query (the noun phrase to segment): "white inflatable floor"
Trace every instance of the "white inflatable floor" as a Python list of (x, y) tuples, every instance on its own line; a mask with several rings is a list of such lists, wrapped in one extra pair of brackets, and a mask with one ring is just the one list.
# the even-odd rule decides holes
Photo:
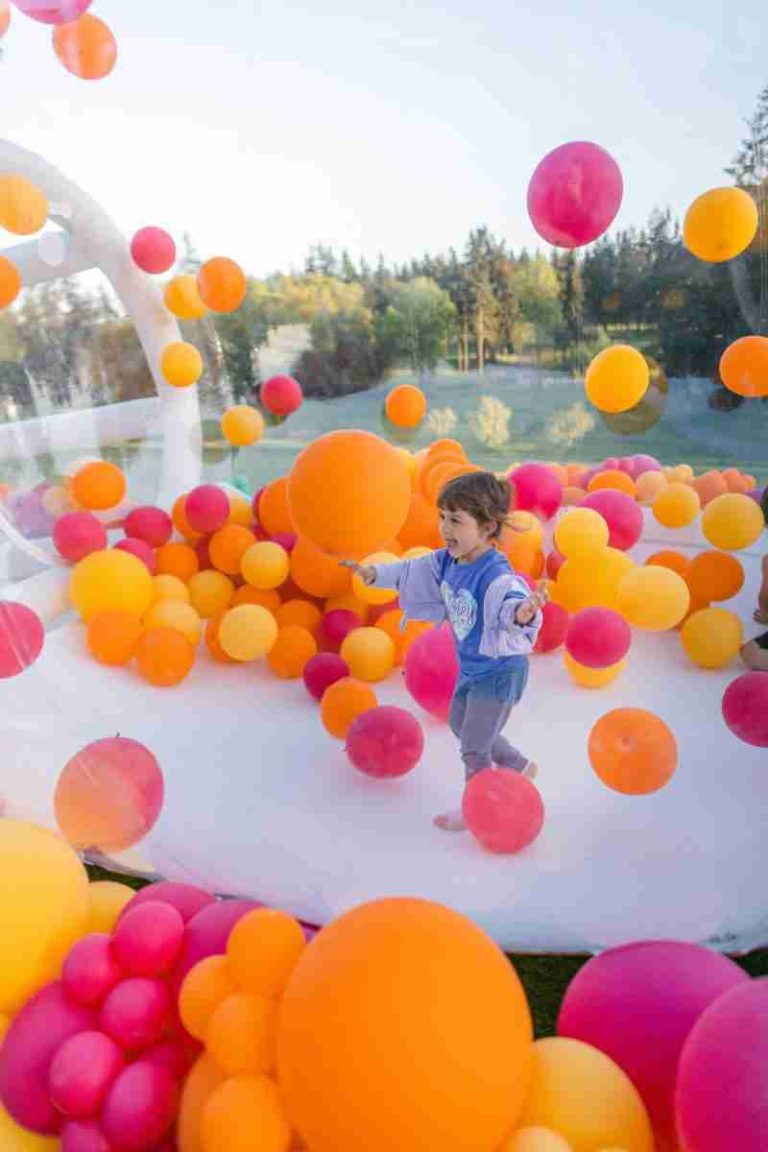
[[(443, 901), (473, 918), (510, 951), (583, 951), (638, 938), (675, 937), (739, 951), (768, 942), (768, 917), (764, 882), (768, 826), (768, 752), (739, 742), (725, 727), (719, 710), (722, 693), (739, 668), (707, 673), (689, 664), (676, 634), (635, 634), (627, 668), (620, 681), (598, 692), (576, 688), (563, 667), (561, 652), (534, 658), (528, 691), (509, 723), (508, 736), (538, 760), (547, 820), (538, 842), (516, 858), (487, 855), (468, 834), (450, 835), (432, 828), (432, 815), (459, 800), (462, 775), (455, 741), (448, 729), (427, 718), (407, 696), (399, 672), (378, 688), (380, 701), (409, 707), (423, 722), (427, 740), (424, 761), (408, 776), (392, 783), (368, 780), (351, 769), (340, 743), (328, 737), (301, 682), (279, 682), (262, 666), (237, 667), (214, 664), (203, 654), (186, 683), (172, 690), (152, 690), (127, 671), (100, 668), (85, 655), (82, 628), (72, 623), (50, 633), (41, 661), (17, 679), (2, 683), (0, 727), (0, 790), (10, 813), (52, 822), (52, 793), (60, 767), (86, 742), (119, 732), (145, 743), (159, 758), (166, 780), (165, 811), (143, 850), (156, 871), (168, 877), (200, 883), (224, 894), (248, 894), (318, 924), (369, 898), (405, 893)], [(675, 730), (680, 752), (679, 770), (665, 789), (649, 797), (621, 797), (600, 784), (587, 762), (587, 736), (594, 721), (606, 711), (626, 704), (656, 711)], [(729, 606), (740, 614), (750, 635), (759, 574), (759, 545), (744, 561), (748, 584)], [(667, 544), (660, 530), (635, 552), (639, 559)]]

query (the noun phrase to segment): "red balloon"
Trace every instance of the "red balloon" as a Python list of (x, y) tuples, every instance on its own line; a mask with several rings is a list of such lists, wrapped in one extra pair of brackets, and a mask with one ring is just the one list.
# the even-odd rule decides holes
[(134, 509), (126, 516), (123, 527), (126, 536), (141, 540), (153, 548), (159, 548), (169, 541), (173, 532), (173, 523), (171, 517), (162, 509), (151, 506), (143, 506)]
[(566, 650), (578, 664), (591, 668), (606, 668), (618, 663), (626, 656), (631, 644), (631, 627), (617, 611), (600, 607), (591, 607), (579, 611), (571, 618), (566, 638)]
[(303, 394), (301, 386), (297, 380), (288, 376), (276, 376), (269, 379), (261, 386), (260, 395), (260, 400), (263, 407), (272, 414), (278, 416), (287, 416), (296, 411), (301, 405), (303, 401)]
[(71, 562), (77, 563), (92, 552), (107, 548), (108, 539), (106, 528), (90, 511), (77, 511), (62, 515), (57, 520), (53, 529), (53, 543), (61, 557)]
[(73, 946), (64, 962), (62, 973), (62, 983), (68, 998), (73, 1004), (91, 1008), (99, 1007), (123, 977), (109, 935), (99, 933), (85, 936)]
[(176, 246), (171, 236), (161, 228), (149, 226), (137, 231), (131, 242), (131, 254), (135, 264), (143, 271), (152, 274), (161, 274), (168, 271), (173, 265), (176, 259)]
[(72, 1037), (59, 1047), (51, 1063), (48, 1081), (50, 1097), (53, 1104), (66, 1116), (78, 1119), (89, 1119), (98, 1115), (107, 1092), (125, 1064), (121, 1049), (111, 1038), (98, 1031), (84, 1031)]
[(12, 0), (16, 7), (25, 15), (32, 19), (45, 24), (56, 25), (74, 22), (87, 11), (93, 0)]
[(109, 1142), (122, 1152), (149, 1152), (168, 1132), (176, 1116), (180, 1091), (177, 1080), (167, 1069), (156, 1063), (139, 1060), (123, 1070), (115, 1081), (106, 1099), (102, 1114), (102, 1127)]
[(559, 605), (553, 602), (549, 602), (544, 605), (542, 610), (543, 620), (533, 651), (544, 654), (555, 650), (563, 644), (568, 630), (570, 617), (568, 612)]
[(409, 648), (405, 660), (405, 682), (407, 690), (414, 700), (426, 711), (438, 719), (447, 721), (458, 675), (458, 664), (453, 636), (449, 625), (444, 624), (419, 635)]
[(61, 1152), (113, 1152), (99, 1123), (92, 1120), (86, 1121), (70, 1120), (63, 1125), (61, 1136)]
[(560, 568), (565, 561), (565, 557), (553, 547), (546, 560), (546, 574), (551, 580), (556, 580)]
[(394, 778), (405, 775), (413, 769), (421, 758), (424, 747), (424, 734), (417, 720), (407, 710), (390, 706), (378, 706), (360, 715), (354, 721), (348, 731), (345, 750), (353, 766), (366, 775), (377, 778)]
[(298, 537), (294, 533), (278, 532), (270, 536), (271, 541), (280, 545), (284, 550), (290, 554), (296, 546)]
[(602, 489), (591, 493), (582, 501), (580, 506), (590, 508), (598, 512), (605, 520), (609, 528), (609, 546), (625, 552), (637, 543), (642, 534), (644, 523), (642, 507), (630, 496), (617, 490)]
[(768, 674), (761, 671), (749, 671), (732, 681), (724, 693), (722, 701), (722, 711), (726, 725), (737, 738), (751, 745), (763, 748), (768, 747)]
[(349, 676), (349, 668), (346, 662), (336, 653), (328, 652), (320, 652), (311, 658), (304, 667), (303, 678), (305, 686), (310, 696), (317, 701), (321, 700), (326, 689), (339, 680)]
[(220, 488), (214, 485), (200, 485), (188, 493), (184, 502), (184, 513), (189, 524), (195, 531), (208, 534), (216, 531), (227, 522), (230, 512), (230, 504), (226, 493)]
[(133, 976), (161, 976), (170, 972), (179, 956), (183, 943), (185, 927), (180, 913), (168, 904), (148, 901), (125, 913), (120, 919), (113, 932), (113, 946), (119, 963), (126, 974)]
[(36, 613), (25, 605), (14, 601), (2, 601), (0, 605), (0, 679), (10, 678), (19, 674), (35, 662), (41, 653), (44, 641), (44, 631), (42, 623)]
[(147, 568), (151, 575), (154, 575), (156, 571), (156, 559), (154, 550), (145, 542), (134, 538), (126, 537), (115, 544), (115, 548), (133, 555), (143, 563)]
[(510, 483), (514, 485), (513, 507), (524, 511), (528, 511), (545, 520), (551, 519), (560, 508), (563, 498), (562, 484), (552, 470), (545, 465), (536, 463), (526, 463), (513, 470), (509, 475)]
[(101, 1009), (98, 1026), (113, 1039), (125, 1052), (134, 1053), (151, 1046), (158, 1041), (171, 1017), (172, 1002), (166, 985), (160, 980), (141, 977), (125, 979), (109, 994)]
[(488, 850), (496, 854), (512, 854), (520, 851), (532, 843), (540, 833), (544, 819), (544, 807), (540, 794), (530, 779), (510, 769), (485, 769), (472, 777), (465, 788), (462, 806), (465, 823), (476, 839)]
[(215, 902), (215, 897), (210, 893), (198, 887), (176, 882), (164, 881), (148, 885), (138, 892), (124, 908), (121, 917), (148, 902), (159, 902), (167, 904), (176, 909), (185, 924), (199, 911)]
[(623, 181), (619, 167), (610, 155), (597, 145), (587, 142), (569, 142), (546, 154), (535, 170), (529, 184), (527, 200), (529, 216), (538, 234), (549, 243), (559, 247), (571, 249), (591, 243), (607, 230), (618, 213), (623, 197)]
[(334, 609), (323, 616), (319, 630), (319, 639), (322, 645), (332, 651), (338, 651), (346, 636), (352, 631), (362, 626), (360, 618), (352, 611), (345, 609)]

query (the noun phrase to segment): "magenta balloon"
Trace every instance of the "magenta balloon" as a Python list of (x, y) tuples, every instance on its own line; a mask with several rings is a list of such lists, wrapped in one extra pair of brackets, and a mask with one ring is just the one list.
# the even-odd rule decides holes
[(90, 511), (77, 511), (64, 514), (56, 520), (53, 530), (53, 543), (60, 556), (69, 561), (75, 563), (81, 560), (92, 552), (106, 549), (108, 540), (106, 528)]
[(179, 957), (184, 940), (185, 926), (181, 914), (170, 905), (157, 901), (147, 901), (123, 915), (116, 926), (113, 935), (113, 946), (119, 963), (125, 973), (134, 976), (162, 976), (170, 972)]
[(623, 492), (609, 489), (602, 489), (588, 494), (581, 502), (580, 506), (590, 508), (602, 515), (609, 527), (609, 546), (624, 551), (631, 549), (641, 538), (644, 524), (642, 507), (630, 496)]
[(563, 486), (553, 471), (545, 465), (536, 463), (526, 463), (513, 470), (509, 475), (509, 480), (514, 486), (513, 508), (531, 512), (545, 520), (551, 519), (560, 508), (563, 498)]
[(328, 687), (339, 680), (349, 676), (349, 668), (347, 664), (338, 654), (331, 652), (321, 652), (312, 657), (304, 667), (303, 680), (308, 693), (315, 701), (320, 701)]
[(543, 654), (558, 649), (564, 642), (568, 631), (570, 618), (568, 612), (559, 605), (553, 602), (548, 602), (542, 609), (543, 622), (533, 651)]
[(115, 1081), (105, 1101), (101, 1121), (106, 1138), (121, 1152), (149, 1152), (168, 1132), (176, 1116), (180, 1092), (178, 1082), (170, 1072), (159, 1064), (138, 1060), (123, 1071)]
[(86, 12), (91, 5), (92, 0), (11, 0), (23, 14), (36, 21), (51, 25), (56, 25), (73, 22)]
[(658, 460), (650, 455), (642, 454), (638, 454), (632, 457), (635, 470), (634, 479), (647, 472), (654, 471), (662, 471), (662, 467)]
[(761, 671), (749, 671), (738, 677), (727, 687), (722, 699), (722, 712), (726, 725), (737, 738), (748, 744), (762, 748), (768, 747), (768, 675)]
[(288, 376), (276, 376), (269, 379), (260, 387), (260, 401), (263, 407), (273, 415), (282, 416), (290, 415), (300, 407), (303, 401), (303, 394), (301, 386), (297, 380)]
[(453, 636), (448, 624), (444, 624), (419, 635), (408, 649), (405, 661), (405, 684), (410, 695), (423, 709), (439, 720), (447, 721), (458, 674), (458, 665)]
[(196, 1043), (192, 1044), (178, 1039), (164, 1039), (142, 1053), (142, 1061), (160, 1065), (172, 1074), (180, 1082), (188, 1073), (200, 1052), (200, 1045)]
[(35, 612), (24, 604), (13, 601), (2, 601), (0, 605), (0, 680), (18, 675), (38, 659), (44, 643), (44, 629), (41, 621)]
[(196, 531), (207, 534), (215, 532), (227, 522), (230, 512), (229, 500), (225, 492), (220, 488), (214, 485), (201, 485), (189, 492), (184, 503), (184, 514), (191, 527)]
[(112, 938), (106, 934), (92, 934), (83, 938), (73, 946), (64, 962), (62, 972), (62, 983), (67, 996), (72, 1003), (85, 1007), (99, 1007), (124, 976), (112, 945)]
[(170, 540), (173, 532), (173, 523), (171, 517), (162, 509), (152, 506), (141, 506), (130, 511), (124, 521), (123, 527), (126, 536), (142, 540), (153, 548), (159, 548)]
[(131, 240), (131, 255), (136, 265), (142, 270), (151, 274), (161, 274), (169, 270), (173, 265), (176, 259), (176, 246), (171, 236), (163, 229), (153, 226), (148, 226), (137, 231)]
[(678, 1134), (687, 1152), (764, 1152), (768, 1147), (768, 977), (749, 981), (721, 996), (702, 1013), (689, 1034), (680, 1057), (675, 1095)]
[(72, 1120), (65, 1123), (62, 1129), (61, 1138), (61, 1152), (113, 1152), (99, 1123), (95, 1121), (76, 1121)]
[(158, 1041), (172, 1018), (172, 1001), (165, 983), (155, 978), (134, 977), (122, 981), (109, 995), (102, 1006), (99, 1018), (99, 1027), (113, 1039), (126, 1053), (137, 1053)]
[(529, 184), (527, 201), (530, 218), (538, 234), (549, 243), (564, 248), (575, 248), (591, 243), (608, 229), (619, 211), (623, 195), (623, 183), (620, 170), (614, 159), (602, 148), (590, 142), (571, 142), (557, 148), (545, 156), (535, 170)]
[(62, 1116), (51, 1103), (48, 1088), (48, 1077), (52, 1061), (60, 1046), (73, 1035), (96, 1028), (96, 1018), (93, 1011), (71, 1004), (67, 999), (60, 981), (44, 987), (28, 1001), (13, 1020), (0, 1048), (0, 1100), (11, 1117), (21, 1126), (39, 1134), (54, 1135), (61, 1129)]
[(154, 550), (145, 542), (132, 537), (127, 537), (115, 543), (114, 547), (119, 550), (126, 552), (134, 556), (141, 561), (153, 576), (156, 572), (156, 559)]
[(565, 994), (558, 1021), (558, 1035), (580, 1040), (606, 1053), (624, 1070), (640, 1093), (649, 1112), (661, 1147), (674, 1138), (673, 1094), (678, 1063), (683, 1045), (697, 1019), (711, 1003), (734, 987), (750, 980), (740, 967), (726, 957), (698, 945), (665, 941), (650, 941), (614, 948), (588, 961), (571, 982)]
[(351, 725), (346, 738), (346, 751), (351, 764), (364, 774), (376, 778), (393, 778), (405, 775), (415, 767), (421, 758), (424, 747), (424, 734), (417, 720), (406, 709), (390, 706), (380, 706), (369, 710), (356, 718)]
[(616, 664), (626, 656), (631, 644), (631, 627), (617, 611), (600, 607), (591, 607), (578, 612), (571, 618), (565, 642), (567, 651), (578, 664), (592, 668), (602, 669)]
[(212, 955), (223, 955), (226, 951), (227, 941), (234, 926), (246, 913), (262, 906), (259, 902), (239, 899), (218, 901), (202, 909), (188, 922), (183, 947), (173, 973), (172, 987), (176, 989), (181, 983), (188, 972), (201, 960)]
[(496, 854), (511, 854), (519, 852), (532, 843), (540, 833), (544, 819), (544, 806), (540, 794), (530, 779), (510, 768), (485, 769), (471, 778), (464, 791), (462, 808), (467, 827), (484, 848)]
[(297, 540), (296, 534), (283, 532), (278, 532), (271, 535), (271, 540), (284, 548), (286, 552), (291, 553), (295, 547)]
[(354, 612), (344, 609), (334, 609), (323, 616), (319, 631), (321, 642), (334, 651), (338, 651), (343, 641), (350, 632), (361, 626), (361, 620)]
[(138, 892), (124, 908), (121, 917), (149, 902), (154, 903), (159, 901), (172, 907), (179, 913), (185, 924), (202, 909), (215, 902), (215, 898), (211, 893), (196, 886), (168, 881), (161, 881), (146, 886)]
[(77, 1119), (90, 1119), (98, 1115), (107, 1092), (125, 1064), (122, 1051), (112, 1039), (100, 1031), (84, 1031), (70, 1038), (57, 1050), (50, 1067), (48, 1082), (51, 1102), (66, 1116)]

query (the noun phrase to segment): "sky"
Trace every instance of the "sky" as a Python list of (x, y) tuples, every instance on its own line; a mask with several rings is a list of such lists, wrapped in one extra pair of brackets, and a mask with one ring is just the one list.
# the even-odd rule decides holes
[(670, 206), (680, 218), (695, 195), (724, 182), (723, 167), (731, 160), (768, 75), (765, 0), (699, 1), (582, 0), (581, 4), (499, 0), (388, 1), (314, 0), (95, 0), (92, 11), (111, 25), (121, 52), (113, 75), (91, 84), (69, 76), (52, 54), (50, 30), (15, 13), (0, 63), (0, 135), (41, 154), (96, 198), (127, 234), (149, 223), (191, 235), (200, 256), (232, 255), (253, 275), (301, 269), (310, 245), (321, 242), (374, 262), (381, 251), (389, 262), (463, 245), (470, 228), (484, 222), (515, 249), (538, 244), (526, 211), (527, 182), (542, 155), (567, 140), (592, 139), (613, 154), (623, 170), (626, 194), (615, 227), (644, 224), (654, 206)]

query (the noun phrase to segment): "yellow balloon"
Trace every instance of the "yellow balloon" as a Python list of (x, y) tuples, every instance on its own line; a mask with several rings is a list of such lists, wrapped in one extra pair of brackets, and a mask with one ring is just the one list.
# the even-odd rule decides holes
[(164, 296), (165, 305), (177, 318), (188, 321), (200, 319), (206, 315), (208, 310), (199, 295), (196, 276), (191, 274), (183, 274), (175, 277), (166, 285)]
[[(383, 605), (391, 602), (397, 598), (397, 591), (395, 590), (365, 585), (359, 575), (354, 575), (352, 581), (352, 590), (357, 599), (364, 603), (371, 605)], [(391, 553), (382, 551), (371, 554), (361, 561), (362, 565), (389, 564), (398, 562), (398, 557)]]
[(115, 609), (125, 609), (143, 617), (155, 600), (155, 585), (146, 565), (135, 556), (118, 549), (110, 549), (92, 553), (77, 564), (72, 573), (69, 584), (69, 596), (73, 606), (85, 623), (89, 623), (92, 618), (101, 611)]
[(89, 903), (89, 915), (87, 933), (111, 933), (121, 913), (125, 907), (135, 895), (134, 890), (124, 884), (112, 881), (98, 881), (90, 883), (88, 891)]
[(351, 677), (368, 682), (377, 682), (383, 680), (393, 669), (395, 662), (395, 647), (391, 638), (381, 629), (373, 627), (362, 627), (354, 630), (346, 636), (341, 646), (340, 655), (349, 667)]
[(0, 874), (6, 879), (0, 887), (0, 1011), (14, 1012), (37, 990), (56, 976), (62, 961), (70, 948), (86, 931), (89, 911), (88, 878), (84, 868), (73, 849), (61, 838), (49, 830), (5, 817), (0, 822)]
[(25, 176), (14, 174), (5, 174), (0, 177), (0, 226), (13, 234), (28, 236), (40, 231), (46, 223), (49, 212), (48, 200), (44, 193)]
[(403, 552), (402, 559), (415, 559), (431, 553), (433, 549), (423, 546), (415, 546)]
[(641, 353), (629, 345), (617, 344), (605, 349), (594, 357), (587, 370), (585, 381), (586, 394), (591, 403), (601, 411), (611, 413), (625, 412), (634, 407), (642, 398), (649, 387), (650, 379), (649, 366)]
[(169, 574), (163, 574), (153, 577), (154, 591), (154, 602), (170, 599), (175, 599), (190, 603), (191, 597), (188, 587), (180, 578)]
[(250, 501), (239, 493), (231, 491), (227, 493), (230, 505), (230, 511), (228, 519), (228, 524), (237, 524), (244, 527), (250, 528), (254, 518)]
[(551, 598), (572, 613), (588, 607), (604, 607), (618, 610), (619, 600), (619, 587), (625, 575), (633, 569), (634, 563), (628, 555), (620, 550), (608, 547), (583, 557), (568, 558), (558, 571)]
[(668, 481), (666, 476), (662, 472), (654, 471), (650, 471), (640, 475), (636, 481), (636, 498), (638, 502), (645, 505), (653, 503), (657, 497), (664, 489), (667, 485)]
[(666, 485), (659, 493), (653, 503), (653, 513), (656, 520), (665, 527), (674, 528), (685, 527), (694, 521), (700, 510), (700, 497), (694, 488), (680, 481), (674, 481)]
[(598, 688), (603, 687), (617, 679), (626, 666), (627, 660), (625, 658), (613, 665), (603, 668), (593, 668), (582, 665), (575, 661), (565, 649), (563, 653), (564, 664), (572, 679), (578, 686), (588, 688)]
[(562, 1135), (570, 1144), (574, 1152), (591, 1152), (600, 1147), (618, 1145), (630, 1152), (654, 1152), (654, 1139), (646, 1109), (637, 1090), (623, 1071), (604, 1053), (577, 1040), (557, 1037), (536, 1041), (533, 1047), (534, 1065), (532, 1081), (523, 1115), (523, 1124), (550, 1128)]
[(619, 609), (629, 623), (641, 629), (652, 631), (664, 631), (675, 627), (686, 615), (690, 606), (690, 591), (685, 581), (677, 572), (665, 567), (653, 565), (639, 567), (624, 575), (619, 588)]
[(142, 623), (145, 629), (167, 627), (179, 632), (187, 638), (193, 647), (198, 647), (202, 634), (202, 624), (199, 614), (192, 605), (176, 599), (160, 601), (154, 604), (145, 615)]
[(248, 405), (235, 405), (226, 410), (221, 419), (221, 429), (224, 436), (233, 447), (245, 447), (257, 442), (262, 437), (265, 427), (264, 419), (258, 409)]
[(701, 527), (705, 538), (715, 547), (725, 551), (735, 551), (750, 547), (759, 539), (765, 526), (765, 521), (760, 506), (748, 496), (735, 493), (728, 493), (717, 497), (707, 504), (702, 515)]
[(210, 619), (223, 613), (230, 605), (235, 595), (235, 586), (232, 580), (224, 574), (214, 569), (206, 569), (192, 576), (189, 581), (188, 588), (192, 607), (202, 619)]
[(584, 556), (607, 547), (610, 533), (608, 525), (604, 518), (594, 509), (577, 507), (565, 512), (557, 522), (554, 529), (554, 545), (558, 552), (567, 558)]
[(173, 387), (182, 388), (189, 387), (198, 381), (203, 371), (203, 361), (200, 352), (192, 345), (186, 342), (175, 342), (166, 346), (161, 355), (160, 366), (162, 374), (166, 382)]
[(757, 232), (758, 224), (758, 211), (755, 200), (741, 188), (723, 187), (712, 189), (698, 197), (689, 207), (684, 220), (683, 237), (685, 246), (700, 260), (715, 263), (731, 260), (746, 250), (752, 242)]
[(528, 1127), (519, 1129), (504, 1142), (499, 1152), (572, 1152), (572, 1147), (560, 1134), (552, 1130), (539, 1127)]
[(0, 1104), (0, 1147), (3, 1152), (58, 1152), (60, 1145), (58, 1137), (41, 1136), (18, 1126)]
[(286, 550), (280, 544), (270, 541), (259, 541), (248, 548), (241, 559), (241, 573), (246, 582), (256, 588), (264, 590), (277, 588), (287, 580), (290, 572), (290, 559)]
[(277, 639), (278, 625), (272, 613), (258, 605), (242, 604), (229, 609), (221, 620), (218, 637), (220, 646), (232, 659), (242, 662), (249, 662), (260, 658), (269, 652)]
[(743, 629), (741, 621), (736, 614), (723, 608), (709, 607), (694, 613), (683, 624), (680, 635), (682, 646), (691, 660), (703, 668), (711, 669), (724, 668), (736, 658), (743, 643)]

